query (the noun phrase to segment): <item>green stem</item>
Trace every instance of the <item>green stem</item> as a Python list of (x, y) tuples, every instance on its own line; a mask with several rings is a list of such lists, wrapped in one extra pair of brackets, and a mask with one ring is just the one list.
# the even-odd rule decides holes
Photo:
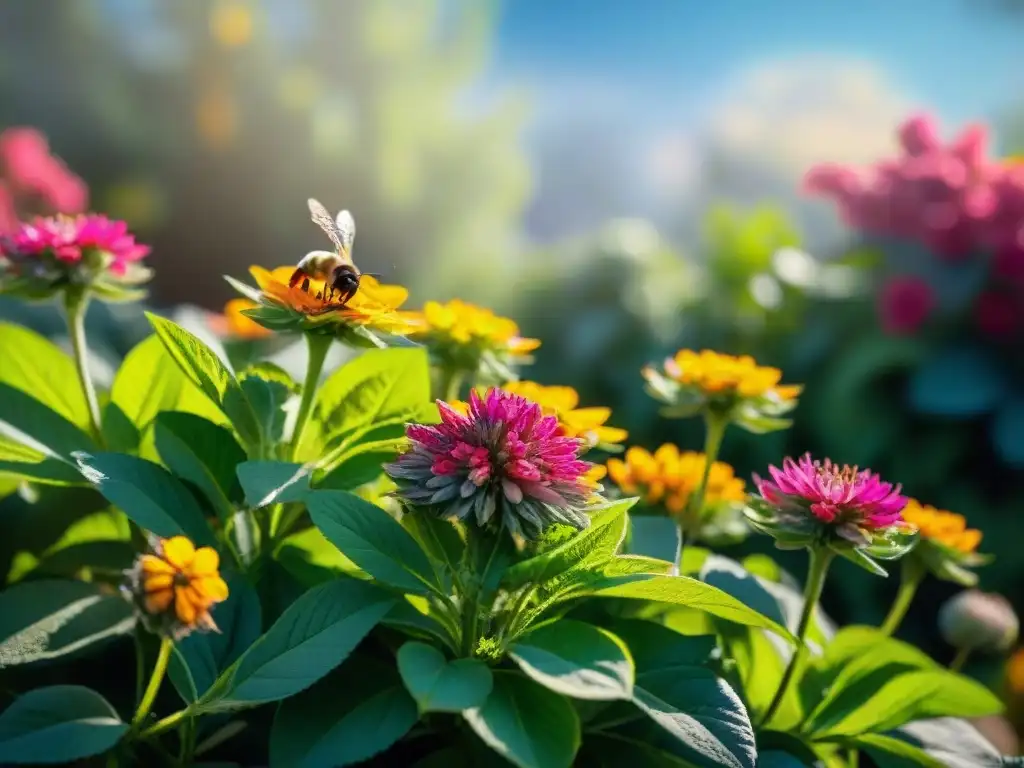
[(821, 596), (828, 568), (834, 555), (833, 551), (826, 547), (812, 547), (810, 551), (810, 566), (804, 593), (804, 604), (797, 630), (797, 646), (784, 672), (778, 688), (770, 704), (758, 725), (763, 727), (769, 725), (785, 697), (792, 682), (808, 651), (806, 639), (817, 604)]
[(859, 764), (859, 751), (855, 748), (850, 748), (847, 754), (847, 762), (848, 768), (858, 768)]
[(460, 399), (461, 390), (465, 380), (466, 374), (464, 370), (456, 368), (442, 369), (442, 378), (440, 391), (445, 402), (452, 402)]
[(708, 412), (705, 417), (705, 426), (706, 430), (704, 450), (705, 458), (705, 465), (700, 483), (691, 495), (684, 514), (683, 523), (683, 537), (692, 539), (696, 537), (702, 516), (707, 486), (713, 464), (717, 460), (725, 433), (730, 419), (718, 413)]
[(895, 633), (906, 614), (925, 575), (925, 570), (912, 553), (903, 559), (901, 570), (901, 581), (897, 594), (887, 615), (881, 627), (881, 631), (888, 636)]
[(959, 649), (949, 666), (949, 670), (955, 672), (960, 672), (970, 656), (972, 652), (972, 648), (967, 647)]
[[(461, 641), (463, 656), (471, 657), (475, 651), (479, 636), (479, 618), (481, 611), (481, 600), (490, 569), (501, 543), (501, 532), (489, 533), (483, 530), (469, 528), (467, 532), (467, 554), (470, 558), (470, 564), (474, 577), (472, 586), (470, 590), (471, 594), (464, 594), (461, 606), (462, 616), (462, 636)], [(477, 569), (485, 542), (492, 545), (481, 570)]]
[(151, 677), (140, 703), (132, 720), (132, 729), (137, 730), (148, 716), (158, 693), (163, 680), (165, 676), (173, 647), (173, 640), (169, 637), (163, 637)]
[(174, 713), (164, 718), (148, 728), (139, 732), (138, 737), (141, 741), (151, 739), (175, 727), (192, 714), (190, 708), (185, 708)]
[(311, 414), (324, 362), (332, 341), (332, 337), (327, 335), (307, 333), (308, 358), (306, 378), (304, 382), (300, 404), (293, 432), (289, 455), (294, 462)]
[(88, 367), (88, 350), (85, 331), (85, 318), (89, 302), (88, 292), (83, 289), (68, 289), (64, 294), (64, 300), (68, 330), (79, 380), (89, 411), (91, 434), (102, 448), (101, 418), (98, 400)]

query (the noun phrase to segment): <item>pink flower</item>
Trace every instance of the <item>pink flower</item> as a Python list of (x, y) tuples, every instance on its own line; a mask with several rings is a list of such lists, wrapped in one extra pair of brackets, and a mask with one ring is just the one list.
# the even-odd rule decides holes
[(935, 305), (935, 297), (932, 288), (923, 279), (915, 277), (898, 277), (885, 284), (879, 297), (879, 311), (883, 328), (886, 333), (893, 335), (906, 335), (915, 333), (931, 313)]
[(82, 212), (88, 203), (88, 191), (84, 182), (69, 170), (61, 160), (51, 154), (45, 136), (33, 128), (9, 128), (0, 135), (0, 165), (12, 189), (17, 193), (37, 195), (55, 212), (73, 214)]
[(16, 265), (28, 259), (37, 260), (49, 258), (65, 264), (77, 264), (90, 254), (98, 254), (106, 268), (116, 275), (124, 275), (129, 263), (139, 261), (149, 253), (149, 247), (137, 243), (123, 221), (111, 220), (101, 215), (89, 214), (72, 217), (64, 216), (37, 218), (30, 222), (22, 223), (16, 232), (0, 244), (0, 255), (8, 258)]
[(499, 389), (490, 389), (484, 398), (471, 391), (468, 415), (464, 416), (438, 401), (442, 422), (436, 426), (410, 425), (406, 431), (412, 447), (384, 469), (399, 486), (397, 495), (410, 504), (433, 506), (442, 517), (474, 518), (480, 527), (498, 521), (513, 534), (538, 534), (551, 523), (565, 523), (582, 530), (590, 521), (584, 509), (594, 490), (583, 477), (592, 465), (579, 459), (580, 440), (565, 437), (554, 416), (543, 416), (540, 406), (524, 398)]
[(939, 147), (940, 143), (934, 121), (929, 115), (915, 115), (906, 121), (899, 129), (899, 136), (900, 142), (906, 153), (913, 156), (921, 155), (934, 150)]
[(796, 517), (808, 515), (857, 547), (865, 547), (870, 544), (874, 533), (895, 526), (903, 526), (901, 512), (908, 500), (900, 494), (900, 487), (884, 482), (874, 473), (845, 465), (840, 466), (827, 459), (823, 462), (814, 460), (808, 452), (796, 463), (790, 458), (784, 459), (782, 470), (769, 466), (770, 481), (754, 475), (754, 481), (763, 499), (781, 512)]

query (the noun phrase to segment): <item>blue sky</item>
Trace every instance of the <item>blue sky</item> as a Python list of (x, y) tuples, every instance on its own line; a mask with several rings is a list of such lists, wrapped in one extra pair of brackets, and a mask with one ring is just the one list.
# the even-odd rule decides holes
[(759, 62), (815, 53), (870, 60), (887, 73), (897, 88), (955, 121), (993, 112), (1022, 91), (1024, 65), (1024, 13), (1017, 17), (996, 10), (997, 0), (716, 0), (608, 0), (602, 3), (584, 0), (507, 0), (501, 12), (494, 66), (496, 76), (529, 83), (543, 94), (545, 78), (575, 75), (628, 83), (656, 109), (659, 97), (705, 91), (735, 72), (757, 66)]

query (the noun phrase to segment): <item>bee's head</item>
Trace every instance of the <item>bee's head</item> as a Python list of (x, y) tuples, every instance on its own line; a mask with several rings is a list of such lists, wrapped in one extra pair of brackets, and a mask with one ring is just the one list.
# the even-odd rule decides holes
[(334, 290), (343, 294), (354, 294), (359, 286), (359, 275), (351, 266), (346, 264), (338, 267), (333, 271), (331, 284)]

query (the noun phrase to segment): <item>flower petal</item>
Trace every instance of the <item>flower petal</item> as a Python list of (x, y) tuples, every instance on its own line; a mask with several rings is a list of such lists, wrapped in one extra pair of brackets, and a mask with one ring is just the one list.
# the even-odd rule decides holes
[(163, 558), (169, 563), (179, 570), (184, 570), (190, 566), (196, 553), (195, 547), (189, 539), (183, 536), (175, 536), (161, 542), (161, 547)]

